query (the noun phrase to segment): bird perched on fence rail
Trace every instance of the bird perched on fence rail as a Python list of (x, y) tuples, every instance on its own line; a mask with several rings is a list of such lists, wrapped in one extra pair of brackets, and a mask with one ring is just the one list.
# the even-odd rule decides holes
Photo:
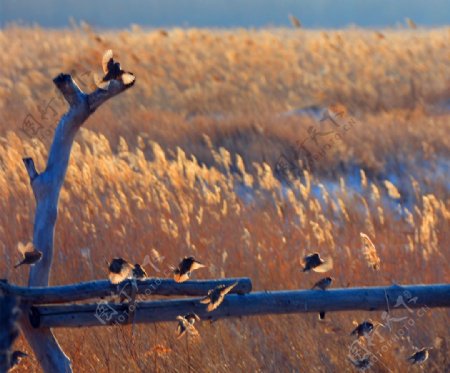
[(223, 284), (219, 285), (213, 289), (209, 290), (207, 296), (200, 300), (200, 303), (207, 304), (207, 311), (210, 312), (218, 308), (223, 301), (226, 294), (228, 294), (238, 283), (239, 282), (235, 282), (235, 283), (229, 286), (228, 287)]
[(190, 335), (194, 336), (198, 336), (199, 334), (197, 330), (194, 326), (195, 322), (200, 320), (199, 316), (194, 313), (189, 313), (184, 316), (177, 316), (178, 324), (177, 329), (178, 335), (177, 339), (181, 338), (187, 333)]
[(138, 280), (143, 280), (148, 277), (146, 272), (142, 266), (140, 264), (136, 263), (133, 268), (132, 273), (133, 278), (137, 279)]
[(102, 84), (109, 82), (111, 80), (120, 80), (126, 85), (130, 85), (134, 84), (136, 78), (133, 73), (122, 70), (120, 63), (114, 60), (113, 50), (109, 49), (104, 54), (102, 60), (102, 65), (104, 73), (105, 74), (101, 80), (98, 84), (103, 89)]
[(325, 260), (321, 258), (319, 253), (316, 253), (318, 252), (306, 255), (303, 259), (303, 272), (307, 272), (311, 270), (312, 270), (319, 273), (326, 272), (332, 269), (333, 265), (333, 262), (331, 257)]
[(412, 364), (421, 364), (427, 360), (429, 356), (429, 350), (433, 349), (431, 348), (424, 348), (420, 350), (411, 355), (407, 360), (408, 361)]
[(19, 242), (17, 247), (19, 251), (23, 257), (23, 260), (18, 263), (14, 266), (14, 268), (18, 268), (20, 266), (25, 264), (32, 265), (36, 263), (41, 260), (43, 253), (35, 248), (33, 244), (30, 241), (26, 244), (21, 243), (23, 242)]
[(315, 283), (311, 289), (318, 289), (325, 290), (332, 284), (333, 278), (331, 277), (325, 277)]
[(131, 277), (135, 268), (135, 267), (122, 258), (120, 257), (118, 258), (114, 258), (109, 265), (109, 279), (112, 284), (118, 284), (126, 279)]
[(173, 277), (175, 281), (180, 283), (187, 281), (190, 277), (192, 271), (202, 268), (206, 266), (198, 261), (192, 256), (188, 257), (184, 257), (177, 267), (171, 267), (173, 273)]

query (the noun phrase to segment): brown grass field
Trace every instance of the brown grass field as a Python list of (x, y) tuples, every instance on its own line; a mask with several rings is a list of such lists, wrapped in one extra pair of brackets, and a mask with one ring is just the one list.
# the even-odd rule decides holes
[[(138, 263), (155, 248), (164, 258), (161, 271), (190, 253), (209, 266), (196, 272), (195, 278), (250, 276), (255, 290), (310, 288), (321, 275), (301, 273), (300, 259), (313, 250), (334, 258), (334, 287), (450, 282), (450, 160), (450, 114), (438, 106), (450, 98), (450, 29), (373, 31), (356, 29), (321, 31), (276, 29), (248, 30), (143, 30), (138, 28), (98, 33), (86, 25), (68, 30), (10, 27), (0, 31), (0, 221), (0, 277), (18, 284), (27, 284), (28, 270), (11, 268), (18, 259), (17, 242), (31, 240), (35, 202), (21, 158), (32, 155), (42, 171), (57, 120), (67, 107), (59, 101), (51, 79), (59, 73), (73, 71), (83, 89), (93, 89), (94, 74), (101, 74), (100, 60), (105, 49), (113, 48), (123, 66), (137, 75), (136, 86), (105, 104), (87, 121), (77, 138), (60, 200), (51, 284), (65, 284), (107, 277), (105, 261), (119, 255)], [(200, 339), (176, 340), (176, 323), (138, 326), (133, 337), (130, 326), (55, 330), (57, 337), (77, 372), (356, 372), (348, 358), (354, 320), (372, 319), (382, 322), (382, 312), (329, 313), (324, 323), (314, 314), (256, 317), (199, 323)], [(414, 320), (405, 333), (401, 332), (404, 322), (393, 323), (393, 330), (384, 329), (372, 348), (378, 358), (369, 372), (450, 372), (450, 310), (429, 308), (423, 316), (400, 309), (392, 315)], [(312, 104), (343, 112), (339, 123), (352, 123), (345, 131), (326, 121), (318, 124), (310, 116), (282, 114)], [(372, 269), (363, 254), (359, 232), (364, 232), (373, 240), (382, 263), (378, 272)], [(416, 347), (435, 346), (423, 368), (408, 366), (406, 359)], [(43, 126), (35, 134), (22, 130), (28, 113)], [(326, 152), (312, 160), (296, 146), (306, 139), (313, 154), (326, 146)], [(311, 128), (341, 134), (337, 140), (323, 134), (316, 143), (311, 137)], [(275, 168), (282, 153), (294, 164), (292, 172)], [(19, 371), (40, 372), (36, 359), (25, 359)], [(33, 353), (22, 337), (16, 346)], [(159, 276), (150, 266), (148, 275)]]

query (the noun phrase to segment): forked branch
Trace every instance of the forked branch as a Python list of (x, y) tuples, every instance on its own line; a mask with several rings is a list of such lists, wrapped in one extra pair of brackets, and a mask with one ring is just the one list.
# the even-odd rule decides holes
[[(96, 109), (109, 99), (124, 91), (134, 85), (134, 80), (129, 84), (124, 84), (122, 80), (111, 80), (105, 89), (99, 88), (89, 94), (83, 92), (69, 74), (59, 74), (53, 81), (69, 105), (69, 109), (61, 118), (55, 132), (46, 167), (41, 174), (37, 172), (32, 158), (24, 158), (24, 162), (36, 200), (36, 208), (34, 224), (33, 243), (35, 247), (43, 253), (42, 260), (30, 268), (29, 286), (48, 286), (53, 254), (54, 231), (57, 217), (57, 209), (60, 191), (64, 181), (74, 139), (80, 127)], [(28, 323), (24, 321), (22, 328), (45, 372), (71, 372), (70, 361), (60, 348), (50, 329), (33, 330)]]

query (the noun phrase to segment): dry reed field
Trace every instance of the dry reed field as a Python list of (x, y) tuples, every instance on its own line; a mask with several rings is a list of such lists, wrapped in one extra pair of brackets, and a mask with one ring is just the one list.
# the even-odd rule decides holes
[[(25, 286), (28, 276), (27, 268), (12, 269), (18, 259), (17, 242), (31, 240), (35, 202), (21, 158), (33, 156), (39, 170), (43, 170), (55, 125), (67, 106), (60, 101), (51, 79), (60, 72), (73, 72), (83, 90), (92, 90), (103, 52), (110, 47), (137, 78), (135, 87), (104, 105), (86, 122), (76, 140), (60, 199), (51, 285), (107, 278), (105, 261), (120, 255), (135, 263), (156, 252), (165, 258), (157, 268), (147, 267), (149, 276), (158, 276), (189, 253), (209, 266), (196, 272), (194, 278), (251, 277), (254, 290), (311, 288), (321, 275), (301, 273), (301, 258), (312, 250), (334, 258), (333, 287), (450, 283), (450, 114), (440, 104), (450, 99), (450, 29), (373, 31), (356, 29), (325, 31), (275, 29), (249, 30), (144, 30), (135, 26), (131, 30), (98, 32), (85, 25), (68, 30), (49, 30), (11, 26), (0, 32), (0, 99), (0, 255), (0, 277)], [(382, 312), (329, 313), (323, 322), (314, 314), (254, 317), (199, 323), (200, 338), (176, 340), (176, 322), (137, 326), (133, 336), (131, 326), (54, 330), (76, 372), (356, 372), (348, 358), (353, 322), (369, 318), (385, 323)], [(404, 321), (393, 322), (391, 331), (384, 327), (371, 348), (377, 358), (369, 372), (450, 372), (450, 310), (430, 308), (421, 314), (402, 308), (393, 313), (393, 317), (411, 321), (405, 333)], [(339, 114), (340, 126), (294, 111), (314, 104)], [(410, 366), (406, 360), (416, 347), (434, 346), (423, 368)], [(377, 251), (365, 255), (359, 232), (369, 235)], [(40, 372), (36, 359), (23, 359), (21, 370)], [(38, 131), (23, 127), (25, 118), (39, 121)], [(297, 149), (305, 140), (314, 158)], [(31, 353), (23, 337), (16, 346)], [(373, 261), (379, 258), (381, 268), (374, 270)]]

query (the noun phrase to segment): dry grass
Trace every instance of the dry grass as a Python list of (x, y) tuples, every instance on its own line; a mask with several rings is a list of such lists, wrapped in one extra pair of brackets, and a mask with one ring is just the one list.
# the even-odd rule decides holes
[[(42, 170), (50, 143), (30, 140), (19, 130), (27, 111), (38, 117), (37, 106), (56, 97), (50, 79), (60, 71), (89, 71), (94, 66), (99, 74), (102, 50), (115, 49), (123, 65), (137, 75), (136, 87), (105, 105), (86, 124), (75, 144), (60, 202), (52, 283), (60, 284), (106, 277), (105, 260), (120, 254), (137, 263), (155, 249), (166, 258), (160, 268), (177, 263), (182, 256), (191, 253), (210, 266), (196, 273), (196, 277), (250, 276), (256, 290), (310, 288), (321, 276), (300, 273), (300, 259), (312, 249), (334, 258), (335, 286), (381, 285), (396, 283), (441, 283), (450, 281), (448, 160), (450, 116), (426, 113), (430, 103), (449, 98), (449, 30), (383, 31), (383, 38), (376, 32), (353, 30), (326, 32), (299, 30), (223, 31), (179, 30), (146, 32), (139, 30), (97, 34), (90, 30), (51, 31), (11, 28), (0, 32), (0, 63), (0, 192), (0, 253), (5, 258), (0, 264), (0, 277), (23, 285), (28, 277), (25, 269), (13, 271), (12, 266), (17, 260), (16, 243), (31, 238), (34, 203), (21, 157), (33, 156)], [(347, 359), (353, 322), (369, 317), (381, 321), (381, 314), (354, 313), (328, 314), (326, 323), (317, 322), (317, 315), (268, 316), (199, 324), (201, 339), (188, 345), (176, 340), (176, 323), (140, 326), (133, 338), (129, 327), (59, 330), (55, 331), (76, 372), (186, 371), (189, 360), (192, 371), (292, 371), (333, 372), (354, 370)], [(296, 178), (274, 174), (274, 166), (281, 152), (293, 154), (298, 140), (305, 139), (314, 120), (307, 117), (285, 117), (276, 113), (313, 104), (323, 105), (340, 104), (356, 118), (356, 123), (325, 155), (311, 165), (302, 154)], [(411, 316), (415, 322), (408, 335), (389, 346), (378, 341), (376, 349), (382, 353), (374, 371), (407, 371), (406, 359), (414, 346), (435, 346), (425, 370), (439, 372), (450, 370), (449, 310), (429, 310), (422, 318), (399, 310), (394, 317)], [(374, 243), (381, 270), (368, 269), (359, 234), (364, 231)], [(27, 361), (28, 371), (38, 371), (37, 361)], [(392, 333), (382, 332), (388, 341), (401, 326), (396, 324)], [(42, 123), (53, 128), (57, 123), (49, 118)]]

